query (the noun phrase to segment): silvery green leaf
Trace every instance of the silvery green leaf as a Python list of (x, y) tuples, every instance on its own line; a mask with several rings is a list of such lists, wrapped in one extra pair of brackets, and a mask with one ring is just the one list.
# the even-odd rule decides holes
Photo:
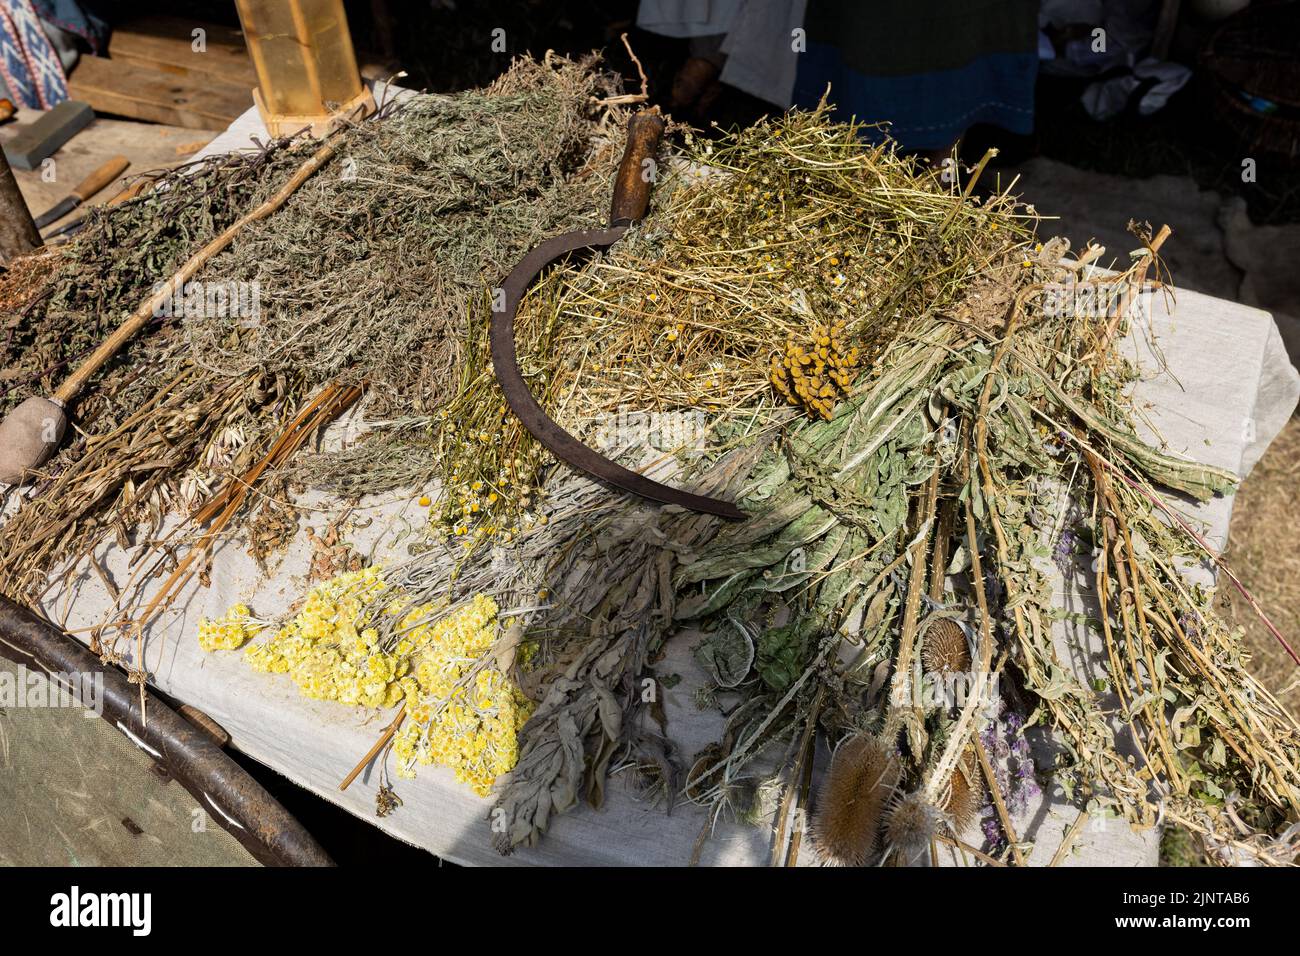
[(753, 642), (746, 630), (727, 620), (695, 648), (695, 657), (705, 668), (719, 687), (730, 689), (743, 682), (748, 675), (754, 662), (755, 650)]

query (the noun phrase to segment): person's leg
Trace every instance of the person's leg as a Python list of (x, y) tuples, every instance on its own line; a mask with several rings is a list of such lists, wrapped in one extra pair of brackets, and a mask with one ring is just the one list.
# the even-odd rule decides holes
[(701, 101), (711, 94), (714, 99), (717, 95), (714, 88), (718, 86), (718, 77), (727, 58), (720, 50), (725, 34), (691, 37), (689, 42), (690, 56), (674, 76), (671, 93), (670, 108), (675, 111), (685, 111), (701, 107)]

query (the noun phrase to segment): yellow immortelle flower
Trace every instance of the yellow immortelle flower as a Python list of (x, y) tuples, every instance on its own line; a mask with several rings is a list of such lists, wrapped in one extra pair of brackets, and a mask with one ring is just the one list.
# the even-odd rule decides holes
[[(379, 568), (374, 567), (344, 574), (315, 587), (307, 596), (299, 613), (278, 629), (269, 642), (247, 648), (244, 653), (250, 665), (259, 670), (284, 673), (298, 667), (306, 667), (305, 674), (320, 665), (320, 656), (316, 651), (328, 648), (344, 659), (344, 649), (354, 657), (364, 657), (378, 639), (378, 633), (371, 628), (359, 633), (356, 623), (366, 605), (384, 590)], [(236, 605), (226, 617), (234, 616), (243, 606)], [(259, 623), (249, 637), (264, 628)], [(200, 640), (204, 637), (201, 623)]]
[(457, 779), (470, 785), (480, 795), (487, 795), (497, 776), (512, 768), (517, 759), (516, 733), (531, 713), (532, 704), (493, 663), (489, 655), (499, 633), (496, 603), (486, 595), (476, 595), (467, 606), (430, 627), (430, 638), (414, 667), (419, 694), (407, 697), (408, 724), (394, 743), (398, 775), (411, 777), (417, 764), (438, 764), (454, 770)]
[[(434, 605), (416, 605), (387, 591), (379, 567), (340, 575), (313, 588), (304, 599), (301, 610), (278, 628), (268, 641), (245, 647), (245, 660), (257, 671), (287, 674), (307, 698), (382, 709), (402, 703), (408, 713), (407, 727), (393, 740), (399, 776), (413, 776), (415, 765), (443, 764), (481, 795), (487, 795), (497, 776), (512, 768), (518, 758), (517, 734), (534, 706), (496, 665), (490, 653), (499, 635), (496, 603), (487, 595), (478, 594), (453, 613), (441, 615)], [(267, 627), (253, 620), (247, 607), (237, 604), (221, 619), (200, 623), (199, 640), (206, 650), (235, 649)], [(381, 595), (388, 603), (381, 615), (398, 621), (392, 637), (382, 639), (379, 627), (366, 626)]]
[(260, 632), (265, 626), (251, 620), (251, 613), (248, 607), (242, 604), (236, 604), (230, 608), (226, 615), (214, 620), (205, 618), (200, 621), (198, 631), (198, 640), (201, 647), (208, 651), (237, 649)]

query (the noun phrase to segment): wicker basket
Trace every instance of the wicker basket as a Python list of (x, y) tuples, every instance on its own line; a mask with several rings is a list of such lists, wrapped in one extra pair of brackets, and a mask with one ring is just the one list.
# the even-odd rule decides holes
[(1295, 163), (1300, 161), (1300, 2), (1261, 4), (1257, 4), (1228, 19), (1213, 33), (1200, 58), (1211, 85), (1215, 113), (1222, 122), (1237, 133), (1248, 152), (1277, 156)]

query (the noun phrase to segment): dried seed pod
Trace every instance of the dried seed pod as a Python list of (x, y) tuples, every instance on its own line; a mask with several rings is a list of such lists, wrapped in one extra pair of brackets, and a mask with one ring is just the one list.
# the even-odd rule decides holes
[(721, 779), (722, 773), (721, 769), (710, 774), (709, 770), (724, 759), (726, 753), (720, 744), (712, 743), (697, 754), (695, 760), (687, 774), (684, 792), (688, 799), (699, 804), (705, 804), (708, 790)]
[(900, 796), (892, 802), (887, 812), (885, 824), (885, 837), (887, 845), (897, 854), (896, 864), (908, 865), (927, 850), (936, 830), (940, 815), (938, 809), (928, 802), (919, 791)]
[(837, 748), (811, 821), (810, 844), (817, 859), (824, 864), (840, 866), (861, 866), (868, 861), (875, 846), (883, 812), (898, 782), (899, 772), (897, 762), (883, 743), (875, 737), (863, 734), (847, 739)]
[(949, 819), (953, 832), (959, 834), (968, 828), (977, 818), (983, 793), (975, 762), (967, 753), (953, 771), (949, 785), (947, 797), (943, 806), (943, 812)]
[(925, 671), (933, 673), (962, 673), (968, 671), (971, 665), (971, 661), (965, 633), (958, 623), (950, 619), (940, 618), (929, 625), (925, 633), (922, 650), (922, 660)]

